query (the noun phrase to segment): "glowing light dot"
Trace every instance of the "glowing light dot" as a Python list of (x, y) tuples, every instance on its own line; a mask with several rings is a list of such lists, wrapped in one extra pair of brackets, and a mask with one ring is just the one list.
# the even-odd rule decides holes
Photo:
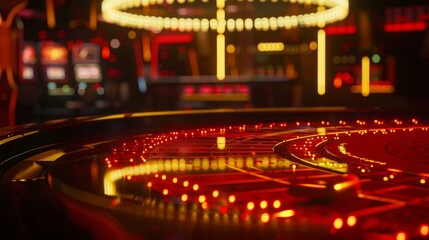
[(128, 38), (131, 39), (135, 39), (136, 37), (136, 32), (134, 31), (129, 31), (128, 34)]
[(111, 47), (117, 49), (115, 48), (119, 48), (120, 44), (120, 41), (117, 39), (113, 39), (110, 41), (110, 45)]
[(347, 225), (351, 227), (355, 226), (357, 221), (356, 217), (354, 216), (349, 216), (347, 219)]
[(219, 191), (215, 190), (214, 192), (213, 190), (212, 196), (216, 198), (219, 196)]
[(162, 175), (162, 180), (166, 180), (167, 176), (166, 175)]
[(335, 229), (341, 229), (343, 225), (343, 220), (340, 218), (336, 218), (334, 221), (333, 225)]
[(421, 184), (425, 184), (426, 182), (426, 180), (425, 179), (421, 179), (420, 182)]
[(131, 176), (127, 176), (127, 178), (126, 176), (127, 180), (131, 180)]
[(183, 184), (184, 187), (188, 187), (189, 186), (189, 182), (188, 181), (184, 181)]
[(197, 191), (199, 189), (199, 185), (198, 184), (194, 184), (193, 186), (193, 190)]
[(406, 240), (407, 238), (407, 236), (405, 232), (398, 232), (396, 235), (396, 240)]
[(247, 205), (247, 208), (249, 211), (253, 210), (255, 206), (253, 202), (249, 202)]
[(314, 51), (317, 50), (317, 42), (313, 41), (311, 42), (310, 42), (309, 46), (310, 50)]
[(184, 203), (185, 202), (188, 200), (188, 195), (187, 194), (183, 194), (181, 197), (181, 199)]
[(388, 181), (389, 179), (386, 175), (384, 178), (383, 176), (383, 181)]
[(207, 202), (203, 202), (202, 205), (201, 205), (204, 210), (208, 209), (208, 203)]
[(172, 182), (173, 180), (173, 183), (177, 183), (178, 181), (178, 179), (177, 178), (173, 178)]
[(420, 234), (423, 236), (428, 236), (429, 234), (429, 226), (425, 224), (424, 224), (420, 226)]
[(206, 197), (204, 195), (200, 195), (202, 196), (199, 196), (198, 200), (201, 204), (202, 203), (206, 201)]
[(371, 60), (375, 63), (379, 63), (381, 59), (380, 55), (376, 54), (374, 54), (373, 56), (372, 54)]
[(230, 195), (228, 199), (228, 200), (230, 203), (234, 203), (236, 199), (237, 198), (233, 195)]
[(147, 185), (147, 187), (151, 188), (153, 184), (151, 183), (153, 182), (148, 182)]
[(261, 220), (263, 223), (267, 223), (270, 219), (270, 217), (268, 213), (265, 213), (261, 215)]
[(168, 189), (164, 189), (163, 191), (163, 195), (168, 195)]
[(227, 45), (226, 51), (229, 53), (234, 53), (235, 51), (235, 46), (231, 44)]
[(281, 202), (279, 200), (275, 200), (273, 204), (273, 207), (277, 209), (278, 208), (281, 206)]
[(263, 209), (267, 208), (268, 204), (267, 205), (267, 201), (263, 200), (265, 201), (261, 201), (260, 204), (260, 208)]

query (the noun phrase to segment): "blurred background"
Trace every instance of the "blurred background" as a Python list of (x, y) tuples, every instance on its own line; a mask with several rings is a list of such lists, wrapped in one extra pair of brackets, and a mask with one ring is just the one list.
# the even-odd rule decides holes
[[(429, 0), (350, 0), (347, 18), (321, 26), (305, 26), (289, 27), (277, 25), (257, 26), (248, 29), (243, 24), (247, 18), (256, 19), (270, 23), (273, 17), (297, 15), (325, 10), (309, 1), (226, 1), (224, 9), (226, 18), (242, 19), (241, 29), (237, 26), (224, 32), (224, 77), (218, 77), (217, 60), (219, 56), (216, 51), (218, 30), (203, 30), (203, 21), (197, 23), (197, 28), (142, 28), (131, 24), (108, 21), (102, 11), (103, 0), (13, 0), (0, 2), (1, 23), (0, 28), (0, 127), (63, 118), (128, 112), (188, 109), (296, 107), (343, 106), (353, 108), (424, 108), (429, 101)], [(169, 18), (209, 19), (218, 17), (216, 1), (143, 1), (122, 10), (139, 16), (148, 15)]]

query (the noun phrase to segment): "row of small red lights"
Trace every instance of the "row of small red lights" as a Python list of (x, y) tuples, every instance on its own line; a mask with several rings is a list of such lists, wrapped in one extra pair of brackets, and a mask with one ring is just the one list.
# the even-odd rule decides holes
[[(157, 146), (171, 141), (179, 140), (179, 132), (174, 132), (167, 135), (163, 134), (155, 137), (146, 137), (144, 143), (149, 142), (151, 143), (144, 145), (148, 147), (144, 149), (143, 154)], [(219, 198), (220, 194), (219, 190), (214, 190), (211, 195), (212, 196), (201, 194), (196, 194), (198, 202), (201, 204), (201, 209), (208, 209), (209, 207), (210, 198), (213, 197), (212, 201)], [(182, 137), (187, 137), (190, 132), (191, 137), (199, 133), (199, 135), (204, 136), (210, 133), (217, 133), (221, 132), (225, 133), (226, 129), (210, 129), (208, 130), (201, 130), (182, 132)], [(187, 188), (191, 186), (195, 193), (201, 189), (199, 184), (192, 184), (188, 181), (183, 181), (183, 187)], [(261, 213), (260, 218), (261, 222), (268, 222), (270, 218), (270, 213)], [(245, 204), (247, 211), (253, 211), (256, 207), (256, 203), (252, 202)], [(165, 196), (171, 195), (175, 189), (162, 188), (162, 194)], [(226, 196), (228, 203), (233, 204), (238, 201), (235, 195)], [(184, 202), (190, 201), (191, 197), (194, 199), (194, 197), (187, 194), (181, 194), (180, 199)], [(268, 206), (268, 202), (264, 200), (259, 203), (260, 209), (266, 209)], [(275, 200), (272, 204), (275, 209), (280, 208), (281, 204), (280, 200)], [(224, 214), (228, 212), (228, 206), (226, 205), (221, 206), (219, 211)], [(155, 173), (155, 179), (160, 177), (163, 181), (167, 180), (167, 175), (160, 175)], [(242, 125), (237, 127), (239, 131), (246, 131), (246, 125)], [(137, 153), (134, 150), (139, 144), (137, 140), (133, 140), (134, 145), (135, 143), (132, 153)], [(146, 184), (150, 188), (154, 188), (154, 182), (151, 181)], [(178, 177), (171, 178), (174, 184), (179, 183)], [(124, 143), (122, 147), (128, 152), (129, 152), (128, 144)], [(255, 129), (261, 129), (263, 125), (255, 125)], [(305, 143), (312, 145), (312, 140)], [(272, 128), (276, 124), (270, 124), (269, 127)], [(300, 122), (296, 122), (296, 126), (300, 126)], [(113, 151), (117, 154), (117, 148)], [(329, 125), (329, 122), (322, 123)], [(326, 139), (326, 137), (321, 137), (321, 139)], [(233, 126), (228, 128), (232, 130)], [(416, 121), (412, 120), (415, 124)], [(172, 134), (175, 137), (171, 137)], [(219, 206), (218, 204), (214, 206)], [(108, 162), (109, 166), (110, 162)]]
[[(144, 142), (143, 146), (148, 145), (142, 152), (143, 154), (154, 147), (159, 145), (173, 140), (173, 137), (170, 137), (164, 134), (163, 135), (152, 138), (149, 145)], [(137, 153), (134, 151), (130, 151), (130, 147), (127, 147), (127, 143), (124, 143), (121, 153), (127, 152), (131, 152), (132, 155)], [(131, 147), (135, 151), (139, 144), (136, 139)], [(239, 131), (246, 131), (246, 125), (238, 126)], [(196, 130), (199, 131), (201, 136), (207, 135), (207, 130)], [(169, 133), (175, 135), (174, 140), (177, 140), (179, 134), (178, 132)], [(365, 121), (356, 120), (358, 125), (364, 125)], [(374, 123), (380, 125), (384, 123), (383, 121), (374, 120)], [(259, 124), (254, 127), (257, 130), (262, 128), (263, 124)], [(221, 129), (218, 131), (222, 134), (225, 134), (226, 129)], [(184, 132), (183, 134), (184, 138), (189, 136), (189, 132)], [(216, 129), (209, 129), (210, 133), (218, 132)], [(345, 125), (347, 122), (339, 120), (339, 124)], [(402, 124), (402, 121), (394, 120), (395, 124)], [(322, 121), (321, 124), (324, 125), (329, 125), (329, 122)], [(282, 123), (279, 127), (286, 127), (287, 125), (286, 123)], [(190, 132), (191, 137), (195, 136), (195, 132), (194, 131)], [(113, 149), (113, 155), (117, 154), (117, 149)], [(416, 124), (419, 122), (413, 118), (412, 122)], [(268, 125), (271, 128), (273, 128), (275, 124), (273, 123)], [(300, 122), (296, 122), (296, 125), (299, 126), (302, 124)], [(234, 129), (230, 125), (229, 130)], [(311, 125), (308, 121), (306, 125)], [(132, 162), (133, 162), (133, 159), (128, 159)], [(148, 137), (145, 138), (148, 139)], [(105, 160), (108, 161), (108, 159)]]
[[(184, 137), (207, 136), (208, 133), (212, 134), (217, 133), (225, 135), (226, 134), (226, 128), (221, 128), (219, 129), (211, 128), (207, 130), (205, 129), (199, 130), (201, 129), (179, 132), (171, 132), (168, 134), (163, 134), (156, 136), (150, 136), (141, 140), (135, 140), (131, 142), (123, 143), (123, 145), (120, 149), (114, 148), (111, 153), (113, 156), (104, 159), (110, 169), (115, 164), (120, 166), (123, 164), (133, 165), (143, 163), (147, 161), (148, 155), (156, 146), (169, 142), (178, 140), (179, 138)], [(256, 130), (259, 130), (265, 127), (272, 128), (279, 126), (282, 128), (288, 127), (288, 123), (271, 123), (266, 125), (262, 124), (257, 124), (252, 127)], [(240, 132), (246, 131), (247, 125), (242, 125), (238, 126), (229, 126), (227, 129), (232, 131), (237, 130)], [(312, 126), (311, 122), (302, 122), (296, 121), (295, 126)], [(384, 125), (385, 121), (375, 119), (373, 122), (377, 125)], [(403, 121), (394, 118), (393, 123), (397, 125), (402, 125)], [(366, 121), (362, 120), (356, 120), (356, 125), (366, 125)], [(329, 126), (332, 124), (328, 121), (322, 121), (319, 123), (323, 126)], [(338, 125), (347, 125), (347, 121), (339, 120)], [(418, 120), (412, 118), (411, 123), (418, 124)], [(141, 161), (135, 161), (136, 154)], [(140, 141), (143, 143), (139, 144)]]
[[(305, 158), (309, 157), (313, 161), (319, 154), (316, 148), (317, 145), (322, 142), (328, 140), (328, 136), (316, 136), (318, 137), (304, 138), (300, 138), (290, 145), (293, 148), (288, 151), (292, 151), (294, 155), (300, 158)], [(374, 134), (383, 134), (394, 133), (399, 129), (378, 129), (374, 130), (366, 130), (354, 132), (356, 134), (364, 135), (370, 132)], [(385, 181), (385, 182), (393, 180), (398, 172), (402, 172), (401, 170), (389, 169), (391, 171), (387, 173), (387, 175), (381, 177), (381, 180)], [(417, 174), (421, 177), (418, 179), (420, 184), (422, 185), (426, 184), (426, 179), (428, 176), (424, 174)], [(362, 166), (357, 166), (362, 174), (374, 172), (369, 169)], [(410, 126), (409, 128), (402, 128), (401, 131), (413, 131), (416, 129)], [(399, 125), (403, 124), (403, 121), (395, 119), (392, 123)], [(374, 120), (374, 124), (379, 125), (383, 125), (385, 121)], [(418, 120), (412, 118), (411, 123), (414, 124), (419, 124)], [(359, 125), (364, 125), (365, 122), (359, 120), (355, 122)], [(346, 131), (344, 135), (348, 136), (352, 136), (352, 132)], [(420, 128), (416, 128), (427, 132), (429, 128), (425, 127)], [(334, 139), (340, 139), (340, 134), (336, 133)], [(340, 121), (340, 125), (341, 124), (346, 122)], [(322, 125), (326, 122), (322, 121)], [(373, 168), (373, 165), (370, 167)]]
[[(121, 148), (116, 148), (112, 149), (111, 156), (106, 157), (105, 161), (110, 169), (115, 163), (119, 168), (122, 165), (130, 165), (138, 164), (146, 162), (150, 153), (155, 147), (165, 143), (176, 141), (179, 139), (184, 138), (200, 136), (206, 136), (209, 134), (218, 134), (225, 135), (227, 128), (221, 128), (217, 129), (215, 128), (211, 128), (209, 129), (197, 129), (192, 131), (172, 132), (168, 134), (163, 134), (156, 136), (151, 137), (147, 137), (141, 140), (135, 140), (131, 142), (127, 142), (122, 144)], [(231, 126), (227, 129), (232, 130), (236, 129), (240, 132), (246, 131), (246, 125), (243, 125), (235, 127)], [(138, 154), (142, 162), (135, 162), (134, 156)], [(261, 125), (257, 125), (254, 129), (260, 129)]]

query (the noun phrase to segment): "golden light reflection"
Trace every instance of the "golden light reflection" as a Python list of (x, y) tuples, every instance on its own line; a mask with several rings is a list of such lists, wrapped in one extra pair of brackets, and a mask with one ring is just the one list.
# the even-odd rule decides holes
[(212, 194), (213, 197), (216, 198), (219, 196), (219, 191), (215, 190), (214, 190)]
[(261, 222), (266, 223), (270, 220), (270, 215), (267, 213), (263, 213), (261, 216)]
[(260, 202), (260, 208), (263, 209), (267, 208), (268, 204), (267, 201), (264, 200)]
[(318, 127), (317, 130), (318, 135), (326, 135), (327, 131), (328, 130), (324, 127)]
[(396, 235), (396, 240), (406, 240), (407, 238), (407, 237), (406, 233), (401, 231), (402, 232), (398, 232)]
[(189, 182), (188, 181), (184, 181), (183, 184), (184, 187), (188, 187), (189, 186)]
[(287, 218), (291, 217), (295, 215), (295, 211), (291, 209), (287, 210), (284, 210), (280, 212), (275, 213), (273, 216), (273, 217), (280, 218)]
[(218, 150), (224, 150), (226, 146), (226, 138), (224, 137), (217, 137), (217, 146)]
[(253, 202), (249, 202), (247, 205), (247, 209), (250, 211), (254, 209), (255, 205)]
[(420, 227), (420, 235), (424, 236), (428, 236), (429, 234), (429, 226), (426, 224), (422, 224)]
[[(346, 146), (348, 144), (344, 143), (341, 143), (343, 144), (339, 144), (338, 148), (341, 153), (349, 157), (358, 159), (359, 161), (364, 162), (370, 164), (376, 164), (382, 166), (386, 165), (388, 163), (380, 161), (366, 158), (357, 156), (347, 151)], [(363, 170), (365, 169), (361, 169)], [(363, 172), (365, 171), (361, 171)]]
[(353, 216), (349, 216), (347, 219), (347, 224), (350, 228), (351, 227), (355, 226), (357, 222), (357, 218), (356, 217), (352, 215)]
[(335, 184), (333, 188), (334, 188), (335, 191), (341, 191), (349, 189), (351, 187), (355, 186), (357, 187), (359, 183), (358, 179), (356, 178), (351, 178), (347, 180), (339, 183)]
[(273, 203), (273, 207), (277, 209), (278, 208), (280, 208), (281, 204), (281, 202), (279, 200), (275, 200)]
[(343, 226), (343, 220), (340, 218), (336, 218), (333, 223), (333, 227), (336, 229), (341, 229)]

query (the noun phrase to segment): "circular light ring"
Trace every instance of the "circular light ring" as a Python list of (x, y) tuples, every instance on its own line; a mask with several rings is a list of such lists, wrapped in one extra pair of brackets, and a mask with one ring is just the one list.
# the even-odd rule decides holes
[[(275, 17), (249, 18), (243, 19), (239, 18), (235, 19), (220, 19), (214, 18), (210, 19), (165, 17), (144, 15), (126, 12), (127, 9), (142, 7), (155, 4), (159, 5), (163, 1), (143, 0), (104, 0), (102, 3), (102, 14), (104, 19), (108, 22), (117, 24), (121, 26), (157, 31), (165, 30), (192, 31), (200, 31), (205, 32), (209, 30), (225, 29), (230, 32), (247, 30), (272, 31), (283, 28), (288, 29), (300, 27), (309, 27), (320, 26), (342, 20), (348, 16), (349, 4), (348, 0), (286, 0), (285, 2), (304, 4), (312, 4), (327, 8), (314, 13)], [(173, 4), (175, 0), (164, 0), (168, 4)], [(177, 0), (178, 3), (184, 3), (184, 0)], [(188, 3), (193, 3), (195, 0), (188, 0)], [(266, 0), (260, 0), (262, 3)]]

